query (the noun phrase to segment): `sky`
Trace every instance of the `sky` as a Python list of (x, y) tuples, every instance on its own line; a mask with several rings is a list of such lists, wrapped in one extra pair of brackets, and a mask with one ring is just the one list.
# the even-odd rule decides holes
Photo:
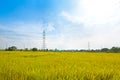
[(89, 44), (91, 49), (110, 48), (114, 46), (120, 47), (120, 36), (119, 38), (120, 30), (120, 0), (0, 0), (0, 49), (4, 49), (10, 46), (18, 46), (16, 47), (20, 49), (27, 48), (31, 48), (35, 47), (39, 49), (42, 49), (43, 36), (42, 35), (44, 29), (46, 32), (46, 48), (51, 49), (56, 49), (54, 48), (61, 49), (88, 49), (88, 42)]

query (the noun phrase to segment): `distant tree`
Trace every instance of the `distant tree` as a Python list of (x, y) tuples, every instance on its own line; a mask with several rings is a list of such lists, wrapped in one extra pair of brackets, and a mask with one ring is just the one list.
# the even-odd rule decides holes
[(120, 52), (120, 48), (118, 47), (112, 47), (110, 51), (113, 52)]
[(32, 48), (32, 51), (37, 51), (39, 49), (35, 48)]
[(10, 46), (12, 47), (8, 47), (8, 49), (5, 50), (12, 51), (16, 51), (17, 49), (17, 47), (15, 46)]
[(30, 49), (26, 48), (25, 47), (25, 51), (28, 51)]
[(19, 51), (23, 51), (23, 49), (19, 49)]
[(110, 50), (107, 48), (103, 48), (102, 47), (101, 52), (108, 52)]

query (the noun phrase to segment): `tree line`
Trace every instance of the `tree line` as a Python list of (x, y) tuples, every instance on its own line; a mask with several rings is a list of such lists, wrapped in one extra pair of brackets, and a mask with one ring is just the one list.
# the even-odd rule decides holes
[(109, 52), (107, 53), (111, 52), (118, 53), (120, 52), (120, 47), (113, 47), (109, 49), (109, 48), (96, 49), (94, 50), (95, 49), (87, 50), (83, 49), (81, 50), (75, 49), (77, 50), (72, 49), (74, 50), (65, 50), (53, 49), (49, 49), (41, 50), (43, 49), (39, 50), (39, 49), (35, 47), (30, 49), (27, 48), (23, 49), (17, 49), (17, 47), (15, 46), (10, 46), (12, 47), (8, 47), (8, 48), (4, 50), (9, 51), (49, 51), (62, 52)]
[[(12, 46), (7, 48), (4, 50), (9, 51), (28, 51), (30, 50), (27, 48), (23, 49), (19, 49), (15, 46)], [(33, 49), (29, 49), (32, 51), (38, 51), (38, 49), (36, 48), (31, 48)]]

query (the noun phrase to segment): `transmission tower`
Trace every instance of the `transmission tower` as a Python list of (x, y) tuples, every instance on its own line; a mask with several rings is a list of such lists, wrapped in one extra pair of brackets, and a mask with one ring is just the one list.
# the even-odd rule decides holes
[(46, 48), (46, 42), (45, 44), (46, 36), (45, 30), (43, 30), (43, 48), (44, 52)]
[(88, 51), (90, 51), (90, 42), (88, 42)]

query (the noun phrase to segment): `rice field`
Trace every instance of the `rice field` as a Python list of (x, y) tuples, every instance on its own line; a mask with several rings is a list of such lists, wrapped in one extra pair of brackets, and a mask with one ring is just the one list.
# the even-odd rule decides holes
[(118, 53), (103, 53), (77, 52), (42, 52), (18, 51), (0, 51), (0, 80), (120, 80), (120, 54)]

